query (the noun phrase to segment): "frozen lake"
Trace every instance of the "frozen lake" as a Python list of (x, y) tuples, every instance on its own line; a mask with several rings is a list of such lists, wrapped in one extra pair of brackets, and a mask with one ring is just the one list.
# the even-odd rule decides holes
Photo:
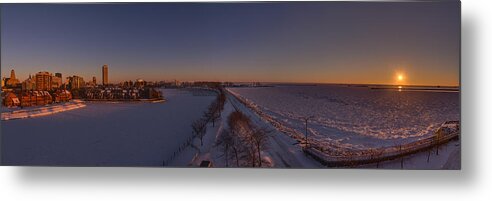
[(167, 101), (163, 103), (87, 103), (86, 107), (74, 110), (36, 118), (14, 120), (1, 122), (2, 139), (1, 150), (4, 165), (72, 166), (161, 166), (164, 159), (169, 157), (178, 147), (184, 141), (191, 136), (191, 123), (196, 119), (200, 118), (210, 103), (214, 100), (215, 96), (194, 96), (189, 92), (184, 90), (164, 89), (163, 94)]
[(397, 143), (404, 143), (430, 136), (445, 121), (460, 119), (460, 109), (459, 92), (411, 91), (385, 90), (375, 90), (364, 87), (352, 87), (337, 85), (320, 85), (304, 86), (278, 85), (273, 87), (241, 88), (229, 88), (229, 90), (245, 99), (256, 107), (281, 124), (296, 131), (299, 135), (304, 135), (304, 122), (300, 118), (308, 116), (314, 116), (309, 122), (309, 137), (322, 145), (332, 144), (349, 149), (364, 149), (385, 146), (393, 146)]

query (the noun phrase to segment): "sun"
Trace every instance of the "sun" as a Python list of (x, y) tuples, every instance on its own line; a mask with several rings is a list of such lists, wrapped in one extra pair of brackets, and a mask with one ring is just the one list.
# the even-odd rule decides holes
[(404, 76), (402, 74), (398, 74), (397, 77), (398, 82), (399, 81), (403, 81), (404, 80)]
[(400, 71), (401, 72), (396, 72), (396, 74), (395, 78), (396, 84), (403, 84), (405, 82), (406, 78), (405, 74), (404, 73)]

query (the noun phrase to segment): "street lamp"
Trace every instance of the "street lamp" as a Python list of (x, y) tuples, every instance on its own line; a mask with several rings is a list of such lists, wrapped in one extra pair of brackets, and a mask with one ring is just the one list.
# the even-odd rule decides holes
[(311, 116), (309, 116), (301, 117), (301, 118), (305, 123), (305, 144), (307, 148), (308, 145), (308, 121), (314, 117), (312, 114)]

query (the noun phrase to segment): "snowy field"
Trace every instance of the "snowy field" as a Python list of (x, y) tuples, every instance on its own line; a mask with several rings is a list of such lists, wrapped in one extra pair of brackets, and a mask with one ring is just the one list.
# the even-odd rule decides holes
[(373, 90), (363, 87), (351, 87), (327, 85), (309, 86), (295, 86), (281, 85), (273, 87), (247, 88), (230, 88), (229, 90), (238, 95), (263, 112), (275, 121), (293, 130), (299, 135), (304, 135), (304, 122), (301, 117), (314, 116), (309, 122), (309, 134), (311, 139), (323, 146), (335, 146), (348, 149), (357, 150), (387, 146), (393, 146), (398, 143), (407, 143), (421, 139), (433, 134), (443, 122), (451, 120), (459, 120), (460, 112), (459, 93), (447, 92), (404, 91), (400, 92), (388, 90)]
[(187, 139), (192, 135), (191, 126), (192, 121), (201, 117), (209, 104), (214, 100), (215, 96), (195, 96), (184, 90), (164, 89), (163, 94), (167, 101), (163, 103), (86, 103), (87, 106), (76, 110), (67, 111), (46, 116), (1, 122), (2, 140), (2, 164), (7, 165), (64, 166), (161, 166), (164, 159), (168, 158)]

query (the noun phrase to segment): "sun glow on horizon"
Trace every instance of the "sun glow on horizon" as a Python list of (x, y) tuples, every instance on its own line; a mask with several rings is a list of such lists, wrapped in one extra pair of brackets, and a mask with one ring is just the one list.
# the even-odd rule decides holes
[(395, 77), (396, 83), (396, 84), (401, 85), (401, 84), (405, 84), (406, 77), (404, 73), (400, 72), (397, 72)]

